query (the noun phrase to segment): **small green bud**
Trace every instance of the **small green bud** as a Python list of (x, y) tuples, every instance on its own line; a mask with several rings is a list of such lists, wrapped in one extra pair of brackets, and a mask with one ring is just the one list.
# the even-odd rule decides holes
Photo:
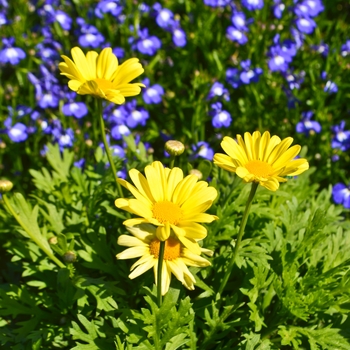
[(5, 180), (0, 180), (0, 193), (9, 192), (13, 187), (13, 183), (11, 181)]
[(165, 143), (165, 150), (172, 156), (178, 156), (182, 154), (184, 152), (185, 148), (184, 144), (179, 141), (174, 140), (170, 140)]
[(75, 262), (77, 257), (76, 254), (72, 251), (67, 251), (63, 256), (63, 261), (66, 263), (71, 263)]
[(192, 175), (193, 175), (197, 176), (199, 180), (202, 179), (203, 175), (201, 171), (197, 169), (191, 169), (189, 173)]
[(58, 240), (56, 236), (53, 236), (48, 239), (49, 244), (54, 245), (56, 245), (58, 242)]

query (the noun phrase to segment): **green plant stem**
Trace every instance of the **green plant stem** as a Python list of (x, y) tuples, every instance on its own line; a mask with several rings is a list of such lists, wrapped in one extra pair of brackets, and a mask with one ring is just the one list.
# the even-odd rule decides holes
[(62, 268), (66, 268), (66, 265), (55, 257), (52, 252), (45, 247), (35, 234), (33, 234), (29, 228), (24, 224), (20, 217), (13, 208), (9, 200), (6, 195), (7, 194), (3, 194), (2, 196), (5, 204), (10, 212), (16, 220), (18, 223), (25, 231), (32, 240), (38, 245), (40, 249), (42, 249), (47, 256), (60, 267)]
[(162, 303), (162, 268), (164, 255), (165, 245), (165, 241), (160, 241), (159, 253), (158, 260), (157, 282), (157, 294), (158, 306), (160, 307)]
[(170, 161), (170, 163), (169, 168), (172, 169), (173, 168), (175, 163), (175, 159), (176, 157), (175, 156), (171, 156)]
[(238, 235), (234, 250), (232, 257), (230, 261), (224, 277), (219, 289), (219, 292), (221, 295), (227, 283), (229, 278), (236, 259), (241, 241), (244, 234), (244, 230), (247, 222), (248, 217), (252, 202), (256, 192), (258, 185), (258, 183), (253, 182), (252, 185), (250, 193), (248, 198), (247, 201), (244, 213), (242, 218)]
[(100, 123), (100, 129), (102, 137), (102, 139), (105, 149), (113, 174), (117, 186), (118, 192), (120, 197), (123, 197), (123, 192), (121, 187), (118, 181), (117, 172), (115, 166), (109, 146), (107, 142), (105, 131), (105, 127), (103, 118), (102, 103), (102, 99), (98, 99), (98, 111)]

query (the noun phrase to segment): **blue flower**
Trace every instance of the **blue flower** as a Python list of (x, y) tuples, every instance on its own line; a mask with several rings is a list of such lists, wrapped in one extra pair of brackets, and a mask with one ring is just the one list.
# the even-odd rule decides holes
[(204, 0), (204, 4), (208, 6), (215, 7), (224, 7), (230, 4), (231, 2), (231, 0)]
[(296, 131), (299, 133), (303, 133), (307, 136), (314, 133), (320, 133), (321, 131), (321, 125), (316, 121), (310, 120), (313, 116), (313, 112), (311, 111), (307, 111), (309, 112), (302, 112), (302, 118), (300, 122), (296, 124)]
[(24, 51), (20, 48), (16, 47), (13, 46), (14, 42), (14, 38), (10, 37), (12, 38), (6, 39), (7, 38), (2, 39), (2, 41), (5, 47), (0, 52), (0, 63), (9, 63), (12, 65), (17, 65), (20, 61), (26, 57), (26, 55)]
[(321, 45), (315, 45), (311, 46), (314, 50), (321, 54), (323, 57), (327, 57), (329, 52), (329, 45), (324, 43), (319, 44)]
[(336, 93), (338, 91), (338, 87), (337, 86), (334, 82), (329, 80), (330, 81), (327, 81), (324, 87), (324, 92), (332, 93)]
[(64, 148), (70, 148), (73, 146), (74, 138), (74, 131), (70, 128), (66, 129), (60, 128), (55, 128), (52, 133), (54, 137), (54, 141), (58, 143), (60, 149), (62, 152)]
[(231, 21), (234, 27), (239, 30), (244, 31), (248, 31), (247, 23), (245, 15), (243, 12), (234, 12), (231, 18)]
[(222, 110), (222, 103), (218, 102), (211, 105), (212, 109), (209, 111), (209, 115), (213, 117), (212, 122), (212, 124), (215, 128), (228, 127), (231, 125), (232, 120), (231, 116), (228, 111)]
[(211, 161), (213, 160), (214, 152), (212, 148), (210, 147), (208, 143), (204, 141), (201, 141), (191, 147), (194, 152), (193, 158), (203, 158)]
[(299, 89), (301, 85), (304, 81), (305, 73), (305, 71), (301, 71), (300, 73), (294, 73), (287, 71), (289, 72), (284, 72), (283, 75), (288, 83), (289, 89), (293, 90), (295, 89)]
[(280, 46), (272, 46), (271, 48), (270, 46), (269, 56), (271, 57), (269, 61), (268, 62), (269, 69), (272, 71), (277, 71), (286, 72), (289, 66), (288, 66), (291, 61), (292, 61), (292, 57), (289, 55), (284, 51), (282, 49)]
[(261, 68), (256, 68), (252, 69), (250, 68), (251, 62), (250, 60), (245, 60), (241, 62), (241, 66), (243, 69), (243, 70), (240, 74), (240, 80), (245, 84), (249, 84), (252, 82), (258, 82), (259, 80), (259, 78), (262, 73), (263, 72)]
[(109, 13), (113, 15), (114, 17), (118, 17), (122, 12), (124, 8), (120, 5), (119, 0), (103, 0), (99, 2), (98, 3), (94, 11), (96, 16), (101, 19), (102, 19), (105, 13)]
[(72, 21), (68, 14), (63, 11), (59, 10), (57, 10), (54, 15), (56, 20), (61, 26), (63, 29), (68, 31), (71, 29)]
[(212, 86), (207, 96), (207, 100), (209, 100), (215, 97), (223, 97), (226, 101), (230, 101), (230, 98), (228, 90), (224, 87), (224, 85), (219, 82), (215, 82)]
[(264, 4), (263, 0), (242, 0), (242, 6), (244, 6), (247, 10), (251, 11), (255, 10), (259, 10), (263, 8)]
[(124, 136), (130, 135), (131, 133), (130, 129), (125, 125), (123, 124), (119, 124), (121, 125), (115, 125), (111, 130), (111, 136), (116, 140), (120, 140)]
[(142, 81), (142, 82), (146, 87), (143, 91), (142, 97), (145, 103), (148, 104), (157, 104), (161, 103), (162, 99), (162, 97), (164, 94), (164, 90), (162, 86), (158, 84), (157, 84), (150, 86), (150, 82), (148, 78), (147, 78)]
[(344, 57), (350, 55), (350, 40), (347, 40), (345, 44), (342, 45), (341, 50), (341, 56)]
[(145, 125), (148, 118), (149, 118), (149, 114), (147, 110), (146, 110), (142, 107), (137, 108), (137, 104), (136, 100), (131, 100), (133, 101), (128, 102), (125, 104), (125, 108), (128, 113), (126, 119), (126, 124), (129, 128), (133, 128), (139, 125), (145, 126), (143, 125)]
[(117, 145), (110, 145), (110, 147), (109, 147), (112, 152), (112, 155), (115, 156), (116, 156), (122, 159), (125, 158), (125, 151), (121, 146)]
[(316, 22), (311, 18), (305, 17), (301, 17), (296, 20), (296, 25), (298, 29), (301, 33), (310, 34), (313, 32), (316, 27)]
[(77, 19), (77, 24), (80, 26), (77, 34), (79, 37), (78, 41), (80, 46), (85, 47), (89, 47), (96, 48), (100, 47), (105, 40), (105, 39), (95, 26), (85, 23), (84, 19), (80, 18)]
[(79, 168), (80, 169), (84, 168), (86, 162), (84, 158), (81, 158), (81, 159), (73, 163), (75, 167)]
[(157, 22), (158, 26), (164, 29), (167, 29), (171, 27), (172, 25), (173, 19), (174, 17), (173, 12), (166, 8), (160, 8), (158, 12), (157, 10), (156, 20), (156, 24)]
[(27, 128), (23, 123), (16, 123), (16, 124), (9, 128), (8, 127), (7, 133), (8, 137), (14, 142), (21, 142), (25, 141), (28, 137)]
[(333, 187), (332, 192), (333, 199), (336, 204), (340, 204), (344, 206), (344, 208), (349, 209), (350, 209), (350, 188), (344, 184), (342, 183), (338, 183)]
[(283, 18), (282, 17), (282, 14), (285, 9), (286, 6), (280, 1), (282, 0), (274, 0), (274, 4), (276, 4), (271, 8), (273, 8), (273, 12), (275, 17), (279, 19)]
[[(184, 47), (186, 44), (187, 43), (186, 34), (184, 30), (180, 28), (178, 24), (172, 28), (172, 39), (175, 46), (180, 47)], [(176, 23), (178, 23), (177, 21)]]
[(228, 39), (238, 42), (241, 45), (245, 45), (243, 44), (247, 43), (248, 39), (244, 32), (232, 26), (229, 26), (226, 31), (226, 35)]
[[(147, 27), (143, 29), (138, 30), (138, 34), (139, 38), (136, 42), (136, 44), (133, 44), (131, 48), (136, 49), (140, 52), (147, 55), (153, 56), (161, 47), (161, 41), (155, 36), (149, 36)], [(132, 40), (130, 41), (133, 41), (133, 37)]]
[(322, 2), (319, 0), (306, 0), (302, 2), (304, 3), (303, 4), (307, 6), (308, 10), (308, 15), (311, 17), (315, 17), (319, 15), (319, 13), (323, 12), (324, 10), (324, 8)]
[(334, 149), (339, 149), (344, 152), (350, 149), (350, 131), (348, 130), (344, 130), (345, 128), (345, 121), (341, 121), (341, 123), (332, 127), (332, 130), (334, 134), (331, 143), (331, 147)]
[(76, 102), (72, 101), (63, 105), (62, 110), (63, 114), (66, 116), (73, 116), (78, 119), (80, 119), (87, 115), (88, 111), (86, 104), (83, 102)]
[(237, 88), (241, 85), (240, 74), (239, 70), (236, 68), (228, 68), (226, 71), (226, 80), (232, 87), (236, 89)]

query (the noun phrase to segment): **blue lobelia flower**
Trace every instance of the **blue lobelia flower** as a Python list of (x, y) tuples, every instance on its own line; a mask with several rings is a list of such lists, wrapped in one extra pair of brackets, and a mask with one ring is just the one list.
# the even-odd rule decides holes
[(125, 108), (128, 113), (126, 119), (126, 124), (129, 128), (133, 128), (139, 125), (145, 126), (143, 125), (145, 125), (148, 118), (149, 118), (149, 114), (147, 110), (142, 107), (137, 107), (137, 102), (135, 99), (130, 101), (125, 104)]
[(115, 125), (111, 130), (111, 137), (112, 135), (113, 139), (118, 140), (122, 139), (123, 136), (127, 136), (131, 134), (131, 132), (129, 128), (126, 125), (122, 124), (118, 124), (120, 125)]
[(86, 23), (84, 19), (82, 18), (78, 18), (77, 21), (78, 26), (79, 24), (79, 29), (76, 33), (76, 34), (79, 38), (78, 39), (79, 45), (83, 47), (89, 47), (96, 48), (100, 47), (105, 40), (105, 39), (95, 26)]
[(247, 10), (251, 11), (255, 10), (259, 10), (263, 8), (264, 4), (263, 0), (242, 0), (242, 6), (244, 6)]
[(242, 70), (240, 74), (240, 80), (245, 84), (249, 84), (252, 82), (258, 82), (260, 76), (263, 72), (263, 71), (260, 67), (252, 69), (250, 68), (251, 64), (251, 60), (243, 60), (241, 63)]
[[(148, 34), (148, 30), (149, 29), (146, 28), (138, 30), (138, 33), (139, 39), (137, 39), (135, 44), (132, 45), (132, 48), (137, 50), (141, 53), (152, 56), (161, 48), (161, 41), (155, 36), (150, 35)], [(133, 41), (133, 37), (132, 40), (130, 41)]]
[(87, 115), (88, 111), (86, 104), (83, 102), (79, 102), (71, 101), (73, 102), (69, 102), (63, 105), (62, 109), (62, 113), (66, 116), (73, 116), (78, 119), (80, 119)]
[(296, 25), (298, 29), (301, 33), (310, 34), (312, 34), (314, 30), (316, 27), (316, 23), (312, 18), (306, 17), (301, 17), (296, 19)]
[(281, 0), (274, 0), (274, 5), (272, 7), (274, 15), (277, 19), (281, 19), (282, 18), (282, 14), (286, 7), (285, 4), (282, 3)]
[(181, 29), (178, 21), (174, 21), (173, 24), (174, 24), (171, 30), (172, 34), (172, 39), (175, 46), (179, 47), (183, 47), (186, 45), (187, 41), (186, 35), (185, 31), (182, 28)]
[(344, 152), (350, 149), (350, 131), (348, 130), (344, 130), (345, 128), (345, 121), (341, 121), (341, 123), (332, 127), (332, 130), (334, 134), (331, 143), (331, 147), (334, 149), (338, 149)]
[(290, 90), (299, 89), (300, 89), (301, 84), (304, 82), (305, 72), (306, 71), (301, 71), (300, 73), (296, 73), (289, 71), (285, 72), (282, 73), (288, 84)]
[(212, 161), (213, 159), (214, 153), (213, 149), (208, 145), (210, 144), (204, 141), (201, 141), (196, 144), (197, 145), (192, 145), (192, 149), (194, 153), (192, 157), (192, 158), (196, 159), (197, 158), (203, 158)]
[(215, 7), (224, 7), (230, 4), (231, 2), (231, 0), (204, 0), (204, 4), (208, 6)]
[(332, 192), (333, 201), (337, 204), (341, 204), (345, 207), (343, 208), (350, 209), (350, 187), (342, 183), (338, 183), (333, 187)]
[(28, 135), (27, 126), (22, 123), (17, 123), (12, 126), (10, 126), (7, 130), (7, 134), (11, 141), (16, 142), (16, 143), (25, 141), (28, 137)]
[(244, 32), (243, 31), (238, 29), (233, 26), (229, 26), (226, 31), (226, 37), (230, 40), (237, 42), (241, 45), (243, 45), (247, 43), (248, 39)]
[(157, 104), (161, 103), (162, 99), (162, 97), (164, 94), (164, 90), (162, 86), (158, 84), (157, 84), (150, 86), (150, 82), (148, 78), (147, 78), (142, 81), (142, 83), (147, 87), (143, 90), (142, 97), (143, 99), (146, 104)]
[(219, 82), (215, 82), (210, 89), (206, 99), (209, 100), (214, 98), (215, 97), (223, 97), (224, 100), (229, 101), (230, 101), (230, 98), (228, 90), (225, 88), (223, 84)]
[(174, 16), (171, 10), (170, 10), (166, 8), (161, 8), (160, 4), (156, 4), (160, 6), (156, 6), (152, 7), (156, 10), (156, 22), (160, 28), (167, 29), (171, 28), (173, 20), (174, 20)]
[(346, 57), (346, 56), (350, 55), (350, 40), (347, 40), (346, 43), (341, 46), (341, 55), (342, 57)]
[(106, 13), (110, 13), (112, 15), (117, 18), (123, 11), (123, 6), (121, 5), (119, 0), (103, 0), (99, 2), (98, 3), (94, 11), (95, 15), (99, 18), (102, 19), (104, 14)]
[(234, 89), (238, 88), (242, 83), (240, 79), (240, 73), (238, 69), (236, 68), (228, 68), (226, 71), (226, 80)]
[(316, 121), (310, 119), (314, 116), (312, 111), (308, 111), (306, 112), (302, 112), (302, 118), (300, 122), (296, 124), (296, 130), (298, 133), (302, 133), (306, 135), (307, 136), (311, 135), (309, 134), (320, 133), (321, 131), (321, 125)]
[(211, 105), (211, 109), (208, 114), (212, 117), (212, 124), (215, 128), (228, 127), (231, 125), (232, 120), (231, 115), (227, 111), (222, 109), (222, 103), (218, 102)]
[(17, 65), (20, 61), (26, 57), (26, 55), (24, 51), (20, 48), (12, 46), (14, 45), (14, 37), (7, 38), (9, 39), (3, 38), (2, 41), (4, 47), (0, 52), (0, 63), (8, 63), (12, 65)]

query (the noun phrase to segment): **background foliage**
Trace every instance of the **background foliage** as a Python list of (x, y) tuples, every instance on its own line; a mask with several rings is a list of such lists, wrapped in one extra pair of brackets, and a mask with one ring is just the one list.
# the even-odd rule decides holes
[[(154, 3), (116, 2), (118, 12), (97, 14), (101, 2), (77, 1), (36, 1), (0, 2), (1, 35), (3, 39), (15, 38), (12, 47), (22, 49), (26, 57), (13, 64), (4, 62), (6, 39), (1, 48), (0, 122), (1, 134), (0, 151), (1, 176), (14, 182), (15, 190), (9, 197), (16, 212), (21, 213), (36, 233), (36, 239), (42, 241), (66, 267), (62, 269), (44, 254), (4, 207), (0, 211), (1, 274), (0, 279), (0, 346), (5, 349), (178, 349), (350, 349), (349, 319), (349, 223), (347, 210), (332, 203), (332, 183), (349, 183), (347, 137), (342, 150), (332, 143), (337, 135), (333, 127), (345, 121), (345, 132), (349, 125), (349, 56), (341, 53), (348, 38), (349, 6), (347, 1), (323, 1), (324, 9), (314, 19), (317, 25), (311, 34), (306, 35), (285, 72), (271, 70), (269, 57), (276, 33), (280, 34), (279, 45), (286, 39), (298, 42), (292, 31), (298, 18), (294, 8), (302, 2), (285, 1), (282, 18), (276, 18), (273, 7), (281, 2), (266, 2), (261, 10), (250, 11), (238, 1), (227, 1), (227, 6), (208, 6), (202, 1), (163, 1), (160, 6), (171, 10), (186, 38), (183, 47), (173, 41), (173, 31), (157, 25)], [(196, 167), (218, 190), (219, 196), (210, 211), (221, 219), (208, 226), (209, 234), (202, 245), (215, 251), (210, 267), (204, 269), (190, 268), (197, 281), (195, 291), (186, 291), (175, 278), (161, 308), (157, 306), (152, 273), (148, 272), (134, 280), (127, 278), (132, 261), (117, 261), (115, 255), (123, 249), (116, 244), (118, 236), (126, 232), (121, 222), (127, 217), (112, 204), (118, 196), (102, 147), (93, 99), (88, 96), (70, 96), (65, 79), (58, 75), (59, 54), (68, 54), (75, 45), (99, 51), (104, 46), (123, 49), (125, 58), (140, 57), (151, 86), (159, 84), (164, 90), (159, 103), (147, 103), (146, 90), (129, 108), (105, 105), (105, 120), (120, 176), (126, 176), (126, 170), (133, 168), (141, 170), (155, 158), (167, 164), (163, 145), (168, 138), (182, 140), (187, 150), (176, 162), (186, 172)], [(296, 143), (303, 145), (302, 156), (308, 159), (313, 168), (300, 177), (291, 179), (274, 194), (259, 187), (251, 212), (237, 262), (224, 294), (219, 296), (217, 291), (225, 272), (225, 264), (232, 251), (249, 190), (238, 178), (212, 165), (212, 153), (219, 151), (222, 137), (256, 129), (283, 137), (292, 136)], [(235, 12), (244, 12), (249, 21), (246, 32), (248, 43), (240, 44), (229, 39), (225, 33)], [(226, 78), (228, 67), (244, 71), (241, 63), (251, 59), (251, 67), (263, 69), (257, 80), (244, 83), (238, 79), (235, 88)], [(137, 27), (146, 29), (161, 40), (161, 47), (152, 54), (144, 54), (135, 44), (141, 39)], [(213, 122), (216, 115), (212, 105), (219, 101), (233, 119), (229, 126), (214, 127)], [(312, 120), (319, 122), (322, 130), (296, 131), (303, 112), (313, 111)], [(87, 113), (84, 117), (68, 116), (64, 106), (72, 101), (86, 103)], [(228, 93), (207, 98), (214, 82), (221, 82)], [(99, 46), (81, 45), (85, 34), (94, 34)], [(58, 21), (61, 10), (71, 19), (70, 29)], [(329, 80), (337, 84), (337, 92), (324, 91)], [(131, 135), (118, 135), (121, 125), (129, 130)], [(303, 78), (292, 87), (289, 75)], [(320, 51), (321, 44), (328, 44), (327, 55)], [(84, 26), (78, 18), (95, 27)]]

